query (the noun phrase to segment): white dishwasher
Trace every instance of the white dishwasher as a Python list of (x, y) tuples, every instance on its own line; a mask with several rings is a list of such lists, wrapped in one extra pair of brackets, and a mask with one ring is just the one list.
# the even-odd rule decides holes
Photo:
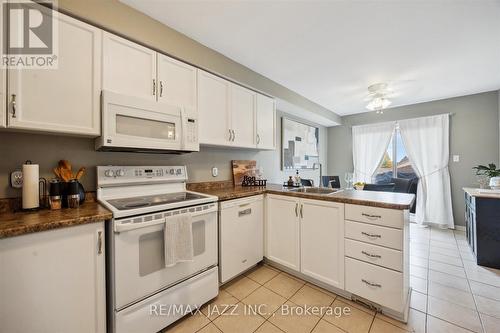
[(219, 256), (220, 282), (224, 283), (252, 267), (263, 259), (263, 224), (264, 218), (263, 199), (263, 195), (258, 195), (245, 198), (225, 201), (220, 203), (219, 236)]

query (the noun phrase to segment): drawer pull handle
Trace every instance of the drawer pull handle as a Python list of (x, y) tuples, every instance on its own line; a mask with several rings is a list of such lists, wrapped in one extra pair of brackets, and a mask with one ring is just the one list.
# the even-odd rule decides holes
[(369, 257), (374, 258), (381, 258), (381, 255), (373, 254), (363, 251), (361, 251), (361, 253)]
[(361, 234), (366, 236), (370, 238), (380, 238), (383, 236), (376, 234), (370, 234), (365, 232), (361, 232)]
[(381, 284), (375, 283), (370, 282), (364, 279), (361, 280), (361, 281), (366, 284), (372, 287), (382, 288), (380, 287), (382, 287)]
[(365, 213), (362, 213), (362, 216), (364, 216), (370, 219), (379, 219), (383, 217), (379, 215), (373, 215)]
[(251, 208), (249, 208), (242, 211), (239, 211), (238, 214), (239, 217), (249, 215), (251, 214)]
[(298, 214), (298, 203), (296, 203), (295, 208), (295, 213), (296, 217), (300, 216)]

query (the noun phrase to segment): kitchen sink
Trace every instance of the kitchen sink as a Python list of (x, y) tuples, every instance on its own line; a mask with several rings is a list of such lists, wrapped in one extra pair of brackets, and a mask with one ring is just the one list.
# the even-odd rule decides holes
[(330, 194), (338, 191), (338, 190), (330, 188), (309, 187), (300, 187), (302, 188), (293, 189), (289, 191), (304, 193), (321, 194)]

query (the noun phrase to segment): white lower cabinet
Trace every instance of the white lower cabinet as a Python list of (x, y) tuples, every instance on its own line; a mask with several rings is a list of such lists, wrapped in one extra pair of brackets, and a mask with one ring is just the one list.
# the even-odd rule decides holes
[(0, 280), (0, 331), (12, 333), (20, 332), (106, 332), (105, 303), (105, 283), (104, 222), (100, 222), (19, 236), (0, 240), (0, 265), (1, 269)]
[(343, 289), (344, 285), (344, 204), (325, 201), (301, 199), (300, 204), (300, 234), (301, 272), (306, 275), (332, 286)]
[(299, 209), (299, 200), (295, 197), (276, 195), (268, 195), (266, 205), (267, 214), (266, 219), (266, 257), (274, 262), (295, 270), (300, 271), (300, 247), (299, 230), (300, 226)]
[(267, 195), (266, 244), (266, 257), (275, 262), (297, 271), (329, 285), (339, 288), (344, 287), (344, 204), (326, 201), (303, 199), (289, 196)]
[(264, 210), (263, 206), (264, 202), (263, 195), (240, 199), (225, 201), (220, 203), (220, 214), (219, 225), (220, 235), (219, 240), (220, 258), (219, 262), (220, 270), (220, 282), (224, 283), (260, 262), (263, 258), (263, 238)]

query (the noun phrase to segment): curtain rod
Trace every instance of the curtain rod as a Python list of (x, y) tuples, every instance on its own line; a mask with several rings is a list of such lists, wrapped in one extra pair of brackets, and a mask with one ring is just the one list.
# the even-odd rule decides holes
[(451, 113), (443, 113), (430, 116), (426, 116), (410, 118), (407, 118), (395, 120), (385, 121), (370, 123), (363, 124), (357, 125), (348, 125), (348, 128), (351, 128), (357, 126), (364, 126), (376, 124), (390, 123), (393, 122), (397, 123), (398, 121), (403, 120), (415, 119), (429, 117), (443, 115), (445, 114), (451, 117), (452, 116), (456, 115), (455, 114), (454, 112), (449, 112)]

